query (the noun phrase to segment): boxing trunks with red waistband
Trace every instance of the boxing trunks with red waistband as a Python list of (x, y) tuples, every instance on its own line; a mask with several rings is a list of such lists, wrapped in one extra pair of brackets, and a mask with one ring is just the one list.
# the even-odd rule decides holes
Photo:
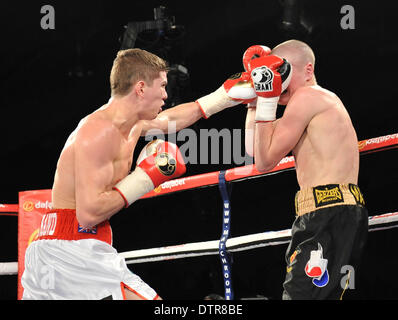
[(64, 240), (73, 240), (94, 239), (106, 242), (110, 245), (112, 245), (112, 230), (108, 220), (104, 221), (92, 228), (83, 228), (78, 222), (76, 216), (76, 211), (73, 209), (56, 209), (48, 212), (43, 216), (37, 238), (34, 240), (49, 240), (53, 239)]
[(292, 237), (286, 253), (287, 272), (283, 286), (284, 290), (282, 298), (286, 300), (296, 299), (300, 300), (317, 299), (323, 300), (327, 299), (332, 300), (342, 299), (344, 293), (353, 286), (348, 281), (358, 270), (360, 259), (368, 235), (368, 214), (363, 196), (358, 186), (354, 184), (331, 184), (304, 189), (297, 192), (295, 200), (296, 218), (291, 228)]
[(125, 299), (125, 288), (143, 299), (150, 300), (158, 298), (158, 294), (138, 276), (130, 271), (127, 267), (125, 261), (112, 246), (112, 231), (109, 221), (105, 221), (90, 229), (84, 228), (78, 224), (75, 210), (65, 209), (53, 209), (43, 216), (37, 238), (28, 246), (25, 256), (25, 269), (21, 279), (23, 290), (23, 299), (54, 300), (66, 299), (71, 300), (93, 300), (108, 299), (121, 300)]

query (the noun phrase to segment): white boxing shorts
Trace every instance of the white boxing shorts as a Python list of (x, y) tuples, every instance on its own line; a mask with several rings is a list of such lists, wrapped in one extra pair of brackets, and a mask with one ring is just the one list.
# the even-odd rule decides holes
[(25, 269), (21, 279), (22, 286), (24, 290), (22, 299), (47, 300), (95, 300), (106, 299), (121, 300), (125, 299), (125, 288), (143, 299), (150, 300), (159, 298), (155, 291), (128, 269), (124, 260), (111, 245), (111, 230), (108, 221), (90, 230), (80, 228), (73, 210), (54, 210), (44, 215), (37, 240), (31, 243), (25, 252)]

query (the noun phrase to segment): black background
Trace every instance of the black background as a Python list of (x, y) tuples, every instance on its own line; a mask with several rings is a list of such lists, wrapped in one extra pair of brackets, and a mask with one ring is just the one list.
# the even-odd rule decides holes
[[(2, 5), (1, 14), (1, 131), (1, 182), (0, 203), (17, 203), (19, 191), (51, 188), (56, 162), (66, 139), (81, 118), (106, 103), (110, 96), (109, 73), (115, 56), (121, 45), (120, 39), (128, 22), (154, 20), (153, 9), (161, 5), (166, 6), (170, 15), (175, 17), (175, 23), (184, 27), (185, 36), (172, 44), (169, 59), (185, 66), (189, 72), (189, 84), (180, 95), (181, 101), (191, 101), (218, 88), (228, 76), (242, 70), (241, 56), (246, 48), (256, 43), (272, 47), (285, 40), (295, 38), (306, 41), (316, 53), (316, 72), (318, 83), (339, 95), (350, 114), (360, 140), (397, 133), (396, 77), (398, 44), (396, 40), (397, 6), (394, 1), (300, 1), (302, 21), (310, 32), (301, 32), (299, 28), (287, 31), (280, 28), (287, 1), (222, 2), (218, 1), (145, 1), (14, 1)], [(138, 249), (217, 239), (221, 233), (222, 207), (218, 187), (209, 187), (141, 201), (111, 218), (115, 248), (120, 252)], [(290, 228), (293, 218), (293, 197), (298, 187), (293, 170), (277, 175), (233, 183), (232, 194), (232, 236)], [(219, 256), (205, 256), (178, 260), (128, 265), (166, 299), (201, 299), (209, 293), (224, 294)], [(356, 289), (348, 292), (347, 299), (397, 299), (398, 282), (393, 275), (398, 266), (396, 230), (370, 232), (362, 269), (356, 276)], [(260, 295), (277, 300), (281, 297), (285, 269), (284, 256), (286, 245), (280, 245), (233, 254), (233, 282), (236, 299)], [(370, 215), (396, 211), (397, 150), (361, 156), (359, 184), (365, 196)], [(202, 119), (190, 128), (196, 130), (214, 128), (243, 129), (246, 110), (242, 105), (215, 115), (209, 120)], [(2, 216), (0, 253), (2, 262), (17, 261), (17, 218)], [(16, 276), (2, 276), (0, 280), (0, 299), (16, 300)], [(188, 165), (186, 176), (235, 167), (235, 163), (224, 163)], [(55, 12), (55, 30), (43, 30), (40, 25), (42, 5), (53, 5)], [(341, 6), (351, 4), (355, 10), (355, 30), (341, 29)]]

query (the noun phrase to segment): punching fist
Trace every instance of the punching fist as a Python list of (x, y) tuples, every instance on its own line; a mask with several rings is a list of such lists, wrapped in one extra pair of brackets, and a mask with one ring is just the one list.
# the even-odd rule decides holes
[(271, 49), (269, 47), (261, 45), (253, 45), (248, 48), (244, 53), (242, 59), (244, 69), (247, 71), (249, 70), (249, 62), (253, 59), (269, 55), (271, 53)]
[(118, 183), (117, 183), (113, 189), (119, 192), (125, 202), (125, 207), (127, 207), (135, 201), (164, 182), (183, 175), (186, 171), (184, 160), (178, 148), (175, 144), (158, 139), (147, 144), (138, 156), (136, 169)]
[(292, 66), (284, 59), (274, 55), (268, 55), (249, 61), (248, 65), (250, 74), (252, 79), (255, 91), (258, 96), (255, 121), (272, 121), (276, 119), (276, 112), (278, 100), (280, 95), (289, 85), (292, 73)]
[(244, 72), (242, 73), (238, 73), (227, 79), (221, 87), (214, 92), (201, 98), (196, 101), (199, 105), (205, 118), (209, 118), (210, 116), (227, 108), (244, 103), (248, 103), (255, 100), (257, 97), (252, 84), (250, 73)]

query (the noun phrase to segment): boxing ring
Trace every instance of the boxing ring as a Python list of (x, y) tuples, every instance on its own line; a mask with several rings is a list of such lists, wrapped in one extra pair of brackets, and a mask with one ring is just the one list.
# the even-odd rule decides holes
[[(276, 231), (268, 231), (233, 237), (230, 237), (231, 207), (229, 186), (233, 183), (251, 179), (261, 179), (287, 171), (294, 170), (295, 165), (293, 156), (289, 156), (282, 159), (275, 168), (267, 172), (258, 172), (253, 164), (225, 170), (184, 177), (166, 182), (144, 196), (142, 199), (171, 195), (177, 192), (213, 186), (218, 187), (223, 206), (222, 215), (222, 229), (220, 237), (215, 240), (186, 243), (120, 252), (127, 264), (137, 264), (164, 261), (210, 255), (219, 255), (221, 272), (224, 284), (224, 299), (229, 300), (234, 300), (233, 274), (231, 270), (231, 262), (230, 255), (235, 252), (245, 251), (270, 246), (276, 246), (290, 242), (291, 232), (290, 228)], [(361, 156), (372, 153), (398, 148), (398, 133), (359, 141), (358, 146)], [(389, 229), (398, 227), (398, 211), (386, 212), (369, 212), (369, 232)], [(26, 209), (26, 204), (0, 204), (0, 216), (9, 215), (18, 216), (22, 209)], [(21, 271), (18, 262), (0, 263), (0, 275), (14, 275)], [(32, 233), (30, 241), (34, 237)]]

